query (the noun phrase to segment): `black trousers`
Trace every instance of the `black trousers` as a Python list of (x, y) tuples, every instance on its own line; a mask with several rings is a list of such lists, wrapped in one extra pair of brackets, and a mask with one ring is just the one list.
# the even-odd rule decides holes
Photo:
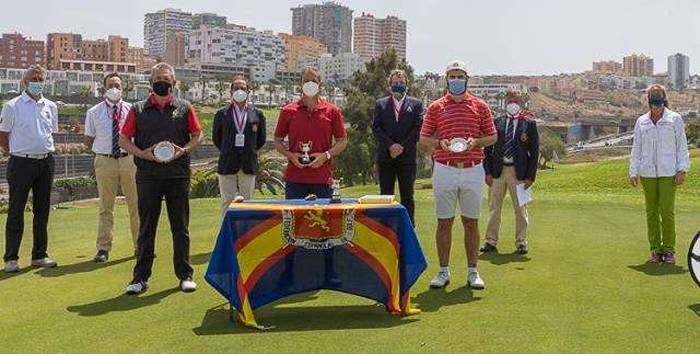
[[(332, 198), (332, 189), (330, 185), (324, 184), (310, 184), (304, 183), (286, 182), (285, 191), (285, 199), (303, 199), (310, 194), (314, 194), (319, 198)], [(324, 265), (326, 270), (325, 277), (328, 283), (338, 276), (335, 269), (334, 254), (331, 249), (324, 252)], [(283, 287), (289, 286), (294, 276), (294, 254), (285, 258), (285, 268), (282, 274), (281, 283)]]
[(6, 175), (9, 186), (9, 207), (5, 230), (5, 248), (4, 261), (17, 260), (24, 229), (24, 213), (30, 189), (32, 192), (33, 230), (33, 240), (32, 259), (39, 259), (47, 257), (47, 243), (48, 237), (47, 230), (50, 208), (50, 196), (54, 174), (54, 157), (52, 155), (42, 160), (11, 156), (8, 162)]
[(306, 198), (309, 194), (313, 194), (320, 198), (331, 198), (332, 194), (332, 189), (330, 185), (326, 184), (310, 184), (304, 183), (286, 182), (285, 191), (285, 199), (302, 199)]
[(137, 259), (133, 274), (135, 281), (146, 281), (150, 278), (153, 262), (156, 231), (161, 211), (162, 200), (165, 199), (168, 217), (173, 240), (173, 263), (176, 276), (181, 280), (192, 276), (193, 270), (190, 264), (190, 242), (188, 226), (189, 222), (189, 201), (190, 179), (179, 179), (137, 180), (137, 189), (140, 226), (137, 244)]
[(379, 162), (378, 167), (380, 189), (380, 193), (384, 195), (393, 195), (395, 188), (395, 182), (398, 178), (400, 200), (402, 205), (407, 209), (412, 223), (415, 225), (415, 216), (414, 185), (416, 177), (417, 164), (402, 164), (394, 162)]

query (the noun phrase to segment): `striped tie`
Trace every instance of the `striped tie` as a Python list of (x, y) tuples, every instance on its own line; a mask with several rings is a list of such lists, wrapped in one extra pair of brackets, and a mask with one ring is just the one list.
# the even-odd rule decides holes
[(111, 154), (113, 158), (119, 158), (121, 154), (119, 143), (119, 110), (118, 112), (119, 107), (116, 105), (114, 105), (114, 109), (112, 117), (113, 118), (112, 123), (112, 154)]
[(504, 158), (512, 158), (514, 150), (514, 138), (515, 126), (513, 118), (509, 118), (507, 128), (505, 133), (506, 137), (503, 154)]

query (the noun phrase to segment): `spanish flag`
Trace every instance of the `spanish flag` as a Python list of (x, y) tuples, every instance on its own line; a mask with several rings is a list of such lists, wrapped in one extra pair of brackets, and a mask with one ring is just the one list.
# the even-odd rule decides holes
[(244, 324), (251, 327), (258, 327), (253, 314), (254, 309), (293, 294), (323, 289), (335, 290), (368, 298), (383, 303), (388, 311), (395, 314), (411, 314), (419, 312), (411, 307), (409, 291), (427, 265), (406, 210), (400, 204), (376, 205), (359, 204), (356, 200), (346, 200), (338, 204), (329, 204), (328, 200), (309, 201), (299, 200), (233, 203), (225, 216), (205, 277), (206, 281), (230, 301)]

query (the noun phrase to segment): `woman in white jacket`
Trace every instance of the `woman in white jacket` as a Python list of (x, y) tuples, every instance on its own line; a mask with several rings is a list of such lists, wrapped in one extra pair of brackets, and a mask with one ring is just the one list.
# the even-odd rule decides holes
[(632, 154), (630, 162), (629, 173), (631, 183), (634, 188), (641, 182), (645, 197), (648, 235), (651, 251), (650, 263), (675, 263), (674, 250), (676, 236), (675, 229), (675, 201), (676, 187), (684, 183), (689, 167), (689, 156), (684, 124), (680, 115), (668, 109), (668, 101), (665, 88), (660, 85), (653, 85), (647, 91), (650, 112), (638, 118), (634, 130)]

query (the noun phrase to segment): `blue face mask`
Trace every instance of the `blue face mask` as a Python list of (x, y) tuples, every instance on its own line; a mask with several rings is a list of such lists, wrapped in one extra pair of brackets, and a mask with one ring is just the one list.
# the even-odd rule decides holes
[(465, 93), (466, 89), (466, 82), (468, 82), (464, 79), (450, 79), (452, 80), (448, 80), (448, 90), (451, 94), (455, 95), (459, 95)]
[(44, 83), (42, 82), (29, 82), (27, 89), (28, 93), (35, 96), (42, 94), (44, 87)]
[(397, 94), (404, 94), (406, 91), (406, 85), (404, 84), (393, 84), (391, 87), (391, 92)]
[(654, 107), (659, 107), (664, 105), (665, 103), (665, 101), (663, 97), (659, 96), (653, 96), (649, 97), (649, 104)]

